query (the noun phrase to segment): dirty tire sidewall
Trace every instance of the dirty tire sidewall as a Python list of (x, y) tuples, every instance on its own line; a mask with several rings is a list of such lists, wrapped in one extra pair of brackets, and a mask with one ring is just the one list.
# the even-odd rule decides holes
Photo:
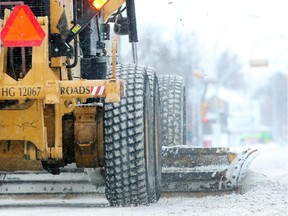
[(161, 106), (162, 128), (162, 145), (165, 146), (186, 145), (186, 136), (185, 132), (186, 128), (186, 121), (185, 114), (186, 116), (185, 99), (185, 92), (184, 81), (182, 77), (174, 75), (159, 75), (158, 79), (159, 81), (159, 86)]
[(121, 99), (120, 103), (113, 103), (105, 104), (105, 116), (104, 120), (105, 128), (104, 136), (105, 142), (105, 180), (106, 188), (105, 193), (109, 203), (113, 206), (130, 206), (145, 205), (154, 201), (155, 193), (155, 179), (154, 175), (155, 171), (155, 160), (152, 143), (151, 127), (151, 102), (148, 78), (143, 68), (133, 65), (126, 66), (122, 65), (117, 65), (117, 75), (119, 79), (125, 80), (126, 96)]
[(146, 71), (149, 77), (149, 82), (152, 101), (152, 108), (153, 116), (152, 114), (153, 127), (154, 129), (152, 133), (153, 133), (153, 138), (155, 150), (155, 156), (156, 160), (155, 167), (155, 201), (159, 200), (161, 196), (162, 186), (162, 121), (160, 111), (160, 104), (159, 87), (158, 78), (153, 68), (148, 67), (147, 66)]

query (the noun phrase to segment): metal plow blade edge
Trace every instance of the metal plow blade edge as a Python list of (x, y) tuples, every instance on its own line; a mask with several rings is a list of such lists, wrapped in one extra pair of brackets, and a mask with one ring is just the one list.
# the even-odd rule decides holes
[(163, 147), (162, 172), (162, 186), (164, 192), (211, 192), (230, 191), (237, 190), (245, 176), (251, 162), (257, 154), (257, 150), (251, 150), (249, 149), (238, 154), (230, 152), (229, 148), (198, 148), (190, 146), (186, 146)]
[[(0, 195), (7, 194), (83, 194), (96, 193), (100, 194), (104, 194), (105, 188), (105, 184), (100, 173), (100, 170), (94, 169), (91, 172), (90, 169), (79, 169), (70, 166), (61, 169), (61, 173), (58, 175), (53, 175), (45, 171), (21, 172), (0, 172)], [(97, 184), (92, 183), (97, 181)]]

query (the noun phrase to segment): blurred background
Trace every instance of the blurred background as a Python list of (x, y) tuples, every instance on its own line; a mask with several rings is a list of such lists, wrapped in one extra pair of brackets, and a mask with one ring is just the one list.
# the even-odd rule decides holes
[[(288, 19), (287, 8), (288, 4), (287, 0), (163, 0), (136, 0), (136, 8), (139, 40), (138, 47), (138, 63), (141, 65), (154, 67), (159, 74), (174, 74), (184, 77), (186, 83), (187, 123), (187, 138), (188, 144), (198, 146), (235, 146), (272, 143), (287, 144), (288, 138), (287, 94), (288, 90), (287, 80), (288, 70), (288, 28), (286, 23)], [(127, 40), (124, 36), (120, 41), (119, 59), (122, 63), (132, 63), (131, 50), (127, 49)]]

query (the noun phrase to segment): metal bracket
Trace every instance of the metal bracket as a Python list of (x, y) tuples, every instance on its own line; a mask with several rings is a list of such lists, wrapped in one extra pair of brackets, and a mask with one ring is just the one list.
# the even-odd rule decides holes
[(51, 45), (50, 49), (51, 53), (51, 57), (55, 57), (66, 56), (71, 58), (73, 55), (73, 47), (70, 45), (64, 42), (63, 41), (60, 34), (51, 34), (50, 37), (50, 41)]

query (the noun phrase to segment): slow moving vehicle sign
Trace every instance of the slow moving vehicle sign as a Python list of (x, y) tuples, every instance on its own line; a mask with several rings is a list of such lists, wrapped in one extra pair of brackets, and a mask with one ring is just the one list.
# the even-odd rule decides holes
[(40, 46), (45, 36), (45, 33), (39, 24), (36, 18), (33, 13), (27, 5), (19, 5), (15, 7), (15, 8), (8, 19), (1, 33), (1, 39), (5, 47), (23, 47)]

